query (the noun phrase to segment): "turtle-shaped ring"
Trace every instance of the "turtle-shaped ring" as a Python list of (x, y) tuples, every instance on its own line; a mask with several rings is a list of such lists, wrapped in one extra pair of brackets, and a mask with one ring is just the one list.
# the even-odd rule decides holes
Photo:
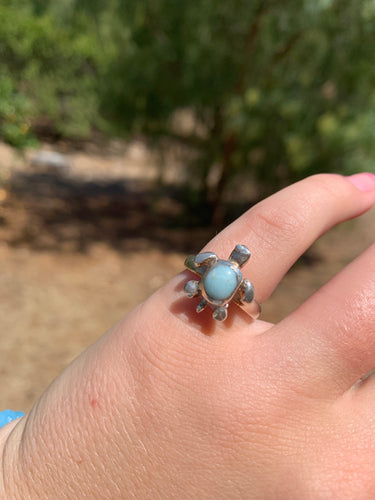
[(202, 297), (196, 309), (199, 314), (209, 305), (213, 310), (213, 318), (219, 321), (223, 321), (227, 318), (228, 306), (231, 301), (239, 305), (252, 303), (253, 307), (249, 314), (255, 319), (260, 315), (260, 307), (254, 298), (254, 288), (252, 284), (248, 279), (244, 279), (240, 270), (249, 259), (251, 254), (248, 248), (244, 245), (237, 244), (227, 260), (221, 260), (214, 252), (207, 252), (201, 253), (195, 256), (191, 255), (186, 258), (185, 265), (188, 269), (200, 276), (200, 280), (190, 280), (185, 284), (184, 291), (188, 298)]

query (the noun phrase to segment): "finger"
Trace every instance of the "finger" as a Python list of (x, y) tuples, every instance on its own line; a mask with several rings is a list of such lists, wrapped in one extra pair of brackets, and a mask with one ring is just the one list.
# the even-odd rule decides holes
[[(343, 393), (375, 367), (375, 244), (337, 275), (276, 327), (269, 331), (264, 338), (264, 342), (278, 350), (279, 358), (298, 359), (302, 370), (295, 370), (297, 379), (301, 371), (314, 382), (314, 386), (325, 386), (328, 393), (335, 395)], [(283, 331), (282, 340), (279, 336), (280, 327)]]
[(310, 177), (290, 186), (266, 199), (248, 211), (214, 238), (204, 249), (217, 253), (220, 258), (227, 258), (237, 242), (246, 245), (252, 253), (250, 261), (243, 269), (243, 274), (255, 285), (255, 297), (260, 302), (264, 302), (271, 294), (280, 280), (293, 264), (313, 242), (334, 225), (359, 215), (370, 208), (375, 201), (375, 188), (366, 192), (358, 189), (351, 181), (367, 174), (347, 178), (339, 175), (321, 174)]

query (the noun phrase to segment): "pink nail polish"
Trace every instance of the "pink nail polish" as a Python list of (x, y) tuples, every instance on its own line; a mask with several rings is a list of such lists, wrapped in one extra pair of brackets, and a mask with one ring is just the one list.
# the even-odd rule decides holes
[(368, 172), (362, 172), (364, 173), (360, 173), (352, 175), (346, 178), (353, 184), (353, 185), (361, 191), (363, 192), (367, 192), (374, 191), (375, 189), (375, 174)]

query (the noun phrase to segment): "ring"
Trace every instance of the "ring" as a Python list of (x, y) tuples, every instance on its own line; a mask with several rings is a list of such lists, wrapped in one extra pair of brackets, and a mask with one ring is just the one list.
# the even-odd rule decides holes
[(209, 306), (213, 309), (213, 318), (219, 321), (223, 321), (227, 318), (229, 302), (233, 302), (241, 306), (251, 303), (253, 307), (247, 311), (253, 319), (257, 319), (261, 311), (260, 306), (254, 298), (254, 288), (252, 283), (247, 279), (243, 278), (241, 269), (249, 259), (251, 254), (248, 248), (244, 245), (237, 244), (227, 260), (219, 259), (215, 253), (211, 252), (206, 252), (195, 255), (188, 256), (185, 261), (185, 267), (198, 275), (201, 280), (190, 280), (185, 284), (184, 291), (188, 298), (202, 297), (195, 311), (199, 313)]

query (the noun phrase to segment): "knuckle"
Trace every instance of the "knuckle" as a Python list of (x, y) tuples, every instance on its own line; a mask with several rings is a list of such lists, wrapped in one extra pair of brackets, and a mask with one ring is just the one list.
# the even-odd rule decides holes
[(341, 184), (341, 187), (347, 187), (341, 176), (337, 174), (316, 174), (305, 180), (310, 183), (312, 188), (311, 192), (316, 194), (320, 199), (331, 200), (336, 201), (343, 198), (343, 189), (339, 188), (339, 184)]
[[(190, 412), (203, 428), (206, 422), (208, 428), (214, 420), (218, 434), (223, 437), (227, 428), (234, 432), (233, 426), (235, 421), (242, 428), (245, 413), (249, 408), (248, 399), (243, 400), (243, 390), (245, 383), (245, 374), (238, 368), (234, 367), (233, 360), (238, 361), (238, 348), (234, 345), (235, 353), (223, 355), (223, 341), (193, 335), (188, 330), (186, 337), (174, 331), (160, 331), (163, 326), (163, 319), (155, 319), (151, 325), (142, 326), (134, 336), (133, 345), (129, 353), (134, 372), (133, 376), (137, 379), (137, 395), (161, 411), (167, 405), (173, 407), (178, 404), (174, 411), (178, 413), (181, 406), (190, 406)], [(141, 316), (148, 312), (142, 309)]]
[(301, 229), (304, 225), (304, 217), (299, 213), (289, 207), (284, 207), (281, 211), (278, 206), (272, 207), (259, 206), (254, 209), (251, 219), (251, 230), (268, 245), (273, 247), (277, 244), (295, 239)]
[(281, 242), (300, 241), (314, 226), (314, 221), (319, 221), (319, 226), (327, 227), (337, 215), (337, 207), (341, 207), (349, 190), (345, 189), (346, 183), (342, 181), (341, 176), (333, 174), (316, 174), (300, 182), (300, 188), (294, 190), (292, 195), (287, 196), (286, 190), (276, 204), (266, 200), (255, 206), (250, 212), (249, 225), (259, 238), (263, 239), (268, 245), (272, 247)]
[(155, 305), (153, 301), (144, 303), (138, 312), (138, 316), (132, 338), (131, 358), (129, 362), (144, 386), (151, 392), (158, 392), (162, 386), (165, 391), (188, 389), (192, 376), (192, 372), (201, 373), (204, 369), (206, 354), (206, 350), (201, 339), (188, 332), (184, 333), (178, 320), (171, 315), (166, 318), (164, 314), (155, 311)]

